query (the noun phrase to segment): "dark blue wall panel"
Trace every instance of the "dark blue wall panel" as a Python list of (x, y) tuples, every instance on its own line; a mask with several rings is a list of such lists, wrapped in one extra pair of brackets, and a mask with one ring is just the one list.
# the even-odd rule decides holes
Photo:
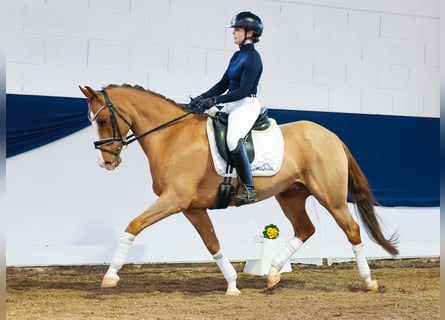
[(87, 118), (87, 106), (86, 99), (75, 98), (23, 95), (7, 94), (6, 98), (7, 114), (6, 123), (7, 131), (6, 135), (7, 139), (6, 143), (7, 157), (10, 157), (46, 144), (64, 137), (88, 126), (89, 122)]
[[(333, 131), (346, 143), (366, 175), (377, 199), (384, 206), (439, 206), (439, 181), (440, 163), (439, 159), (440, 119), (436, 118), (372, 115), (269, 109), (269, 116), (276, 119), (279, 124), (300, 120), (311, 120)], [(7, 146), (7, 158), (56, 140), (88, 126), (86, 99), (8, 94), (6, 98), (7, 108)]]

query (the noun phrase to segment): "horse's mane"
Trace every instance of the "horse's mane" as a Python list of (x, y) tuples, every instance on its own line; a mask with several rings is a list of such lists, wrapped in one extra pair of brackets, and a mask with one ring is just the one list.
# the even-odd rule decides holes
[(110, 84), (105, 87), (101, 88), (105, 90), (113, 88), (126, 88), (133, 89), (141, 91), (146, 92), (159, 97), (179, 107), (184, 108), (185, 108), (183, 104), (180, 104), (173, 100), (164, 96), (164, 95), (158, 93), (151, 90), (145, 88), (139, 85), (132, 85), (124, 83), (125, 84), (120, 85), (114, 84)]

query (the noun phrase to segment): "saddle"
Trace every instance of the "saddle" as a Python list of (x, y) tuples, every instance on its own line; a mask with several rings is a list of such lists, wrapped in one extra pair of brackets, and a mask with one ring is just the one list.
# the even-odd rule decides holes
[[(227, 145), (226, 140), (227, 135), (228, 113), (224, 112), (218, 111), (213, 118), (213, 124), (215, 136), (216, 145), (219, 152), (222, 158), (229, 164), (233, 167), (233, 165), (231, 162), (230, 152)], [(252, 130), (261, 131), (267, 130), (270, 126), (270, 122), (267, 113), (267, 108), (264, 108), (261, 112), (256, 121), (254, 125), (245, 138), (245, 144), (248, 156), (249, 161), (251, 164), (255, 157), (255, 153), (253, 141), (252, 136)]]
[[(216, 146), (220, 155), (227, 162), (226, 172), (232, 172), (234, 166), (231, 159), (229, 150), (226, 142), (228, 118), (228, 113), (219, 111), (215, 113), (212, 121), (213, 125)], [(255, 158), (255, 153), (252, 135), (252, 130), (261, 131), (267, 130), (271, 125), (267, 115), (267, 110), (265, 107), (261, 112), (254, 124), (254, 125), (245, 138), (245, 144), (250, 164)], [(236, 191), (231, 182), (231, 177), (225, 177), (220, 185), (219, 185), (216, 197), (212, 206), (210, 209), (221, 209), (226, 208)]]

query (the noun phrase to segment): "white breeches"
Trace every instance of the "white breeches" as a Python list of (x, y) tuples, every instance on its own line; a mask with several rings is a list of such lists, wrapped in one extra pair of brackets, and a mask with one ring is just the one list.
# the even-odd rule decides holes
[(261, 111), (261, 107), (258, 99), (254, 97), (247, 97), (240, 100), (233, 102), (225, 104), (221, 111), (229, 113), (228, 120), (227, 143), (229, 150), (231, 151), (235, 150), (238, 144), (239, 139), (244, 138), (253, 126)]

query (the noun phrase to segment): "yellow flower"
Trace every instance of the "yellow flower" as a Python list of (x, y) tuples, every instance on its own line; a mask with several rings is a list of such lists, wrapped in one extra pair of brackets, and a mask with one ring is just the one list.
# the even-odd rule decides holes
[(278, 233), (276, 229), (272, 228), (269, 227), (267, 230), (267, 234), (270, 239), (275, 239), (278, 235)]
[(268, 239), (275, 239), (278, 237), (279, 233), (279, 228), (275, 225), (271, 224), (266, 226), (263, 232), (263, 236)]

